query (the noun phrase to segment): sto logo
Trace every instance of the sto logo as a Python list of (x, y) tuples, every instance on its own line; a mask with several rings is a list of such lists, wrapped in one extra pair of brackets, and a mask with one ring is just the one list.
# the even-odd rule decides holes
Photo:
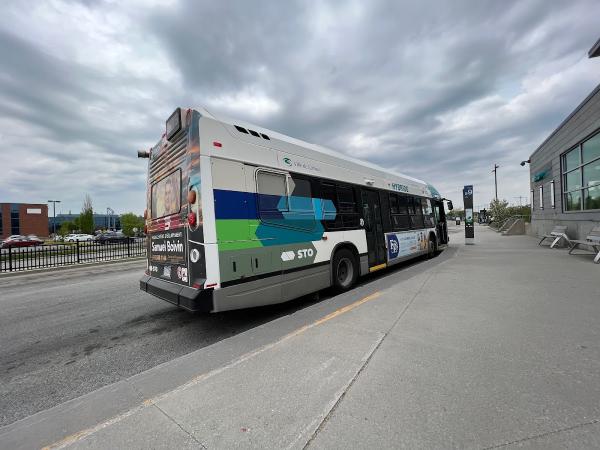
[(389, 259), (393, 259), (397, 257), (398, 257), (400, 248), (398, 238), (394, 235), (389, 235), (388, 237), (387, 235), (388, 247), (388, 255)]

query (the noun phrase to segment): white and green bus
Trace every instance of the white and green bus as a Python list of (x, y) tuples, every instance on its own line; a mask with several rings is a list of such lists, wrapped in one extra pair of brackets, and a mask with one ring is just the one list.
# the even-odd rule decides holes
[(279, 303), (332, 286), (340, 292), (351, 288), (358, 277), (415, 257), (431, 255), (447, 246), (448, 238), (443, 199), (432, 186), (418, 179), (388, 171), (372, 164), (250, 124), (217, 116), (204, 109), (178, 109), (167, 120), (165, 133), (156, 145), (148, 151), (138, 152), (138, 156), (148, 158), (147, 208), (145, 214), (148, 249), (147, 271), (139, 282), (142, 290), (190, 311), (216, 312)]

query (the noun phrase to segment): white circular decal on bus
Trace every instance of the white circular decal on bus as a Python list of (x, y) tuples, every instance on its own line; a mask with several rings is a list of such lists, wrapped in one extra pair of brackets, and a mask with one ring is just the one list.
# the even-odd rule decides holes
[(194, 263), (198, 262), (198, 261), (200, 258), (200, 254), (199, 250), (194, 248), (190, 252), (190, 260)]

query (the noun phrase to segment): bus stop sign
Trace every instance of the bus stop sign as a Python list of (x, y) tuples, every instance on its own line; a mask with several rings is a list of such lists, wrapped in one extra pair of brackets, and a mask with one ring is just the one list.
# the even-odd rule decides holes
[(468, 185), (463, 187), (463, 199), (465, 215), (465, 244), (474, 244), (474, 233), (473, 210), (473, 185)]

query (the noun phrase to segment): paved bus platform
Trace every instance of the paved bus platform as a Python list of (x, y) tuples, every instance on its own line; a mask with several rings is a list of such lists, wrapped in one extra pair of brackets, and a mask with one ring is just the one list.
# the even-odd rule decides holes
[(452, 233), (452, 245), (438, 257), (373, 276), (348, 293), (327, 299), (127, 379), (0, 429), (0, 448), (280, 448), (600, 448), (600, 267), (593, 264), (591, 255), (571, 256), (565, 251), (538, 246), (535, 238), (527, 236), (502, 236), (484, 227), (476, 227), (476, 245), (465, 246), (461, 232)]

